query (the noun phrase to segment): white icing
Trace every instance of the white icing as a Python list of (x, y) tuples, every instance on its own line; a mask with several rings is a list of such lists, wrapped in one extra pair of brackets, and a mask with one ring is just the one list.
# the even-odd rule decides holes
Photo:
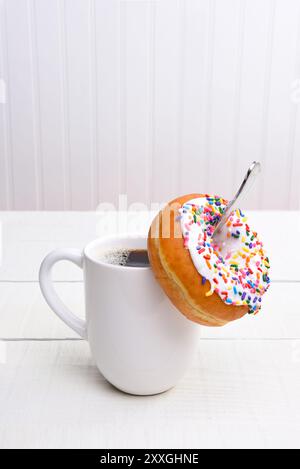
[[(226, 304), (248, 305), (250, 312), (256, 312), (260, 307), (261, 297), (265, 292), (269, 285), (268, 271), (266, 266), (268, 262), (264, 254), (260, 240), (251, 231), (247, 233), (247, 226), (243, 217), (237, 211), (233, 214), (231, 228), (225, 225), (216, 239), (212, 239), (213, 225), (206, 225), (204, 214), (196, 214), (196, 221), (191, 210), (193, 205), (203, 211), (205, 206), (216, 209), (219, 217), (218, 209), (225, 208), (223, 201), (217, 208), (214, 197), (210, 205), (206, 197), (202, 197), (186, 202), (180, 211), (181, 217), (180, 221), (182, 233), (185, 240), (185, 247), (188, 249), (195, 267), (202, 276), (210, 282), (211, 288), (210, 294), (215, 290)], [(234, 263), (238, 264), (238, 273), (232, 265)], [(235, 223), (242, 224), (242, 226), (234, 227)], [(232, 234), (237, 236), (239, 231), (239, 238), (234, 238)], [(256, 237), (251, 244), (251, 236)], [(204, 256), (211, 256), (206, 260)], [(256, 276), (259, 272), (259, 280)], [(262, 271), (258, 271), (258, 266)]]

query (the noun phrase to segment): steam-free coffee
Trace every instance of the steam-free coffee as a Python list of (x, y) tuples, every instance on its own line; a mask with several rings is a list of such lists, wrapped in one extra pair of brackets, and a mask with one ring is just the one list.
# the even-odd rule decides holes
[(150, 264), (147, 249), (116, 249), (105, 252), (99, 259), (109, 264), (122, 266), (125, 267), (149, 267)]

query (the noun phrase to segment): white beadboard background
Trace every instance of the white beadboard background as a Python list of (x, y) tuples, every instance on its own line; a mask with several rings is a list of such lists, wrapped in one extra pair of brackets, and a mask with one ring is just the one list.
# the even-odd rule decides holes
[(191, 191), (214, 192), (230, 197), (249, 163), (255, 159), (262, 161), (264, 172), (248, 207), (266, 209), (300, 209), (300, 120), (297, 103), (291, 99), (291, 90), (300, 75), (300, 0), (0, 0), (0, 78), (6, 82), (6, 104), (0, 104), (0, 209), (33, 210), (94, 209), (99, 202), (117, 202), (118, 194), (128, 194), (129, 202), (160, 202)]

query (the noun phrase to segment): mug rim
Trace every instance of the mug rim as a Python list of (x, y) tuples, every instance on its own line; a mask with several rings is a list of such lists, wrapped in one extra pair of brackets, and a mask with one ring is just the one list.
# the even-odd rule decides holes
[(148, 271), (151, 269), (151, 265), (143, 267), (139, 266), (140, 267), (130, 266), (130, 267), (114, 264), (110, 264), (106, 262), (96, 259), (89, 254), (89, 250), (93, 249), (96, 246), (111, 240), (117, 240), (132, 239), (130, 240), (138, 239), (147, 240), (147, 235), (138, 233), (125, 233), (121, 234), (113, 234), (100, 237), (94, 240), (87, 244), (83, 251), (84, 257), (96, 265), (112, 269), (131, 271)]

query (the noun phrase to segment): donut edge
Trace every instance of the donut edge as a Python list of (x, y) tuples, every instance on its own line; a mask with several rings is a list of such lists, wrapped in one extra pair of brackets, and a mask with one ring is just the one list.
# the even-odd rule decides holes
[[(226, 305), (219, 296), (215, 293), (208, 297), (204, 294), (210, 290), (209, 281), (204, 287), (201, 281), (202, 277), (196, 269), (188, 251), (184, 248), (183, 239), (175, 239), (172, 225), (170, 229), (170, 238), (162, 238), (162, 218), (167, 210), (170, 215), (170, 223), (174, 225), (177, 215), (171, 207), (177, 205), (181, 207), (185, 202), (194, 198), (203, 197), (201, 194), (190, 194), (175, 199), (165, 206), (154, 219), (151, 225), (148, 236), (148, 251), (150, 263), (155, 277), (158, 282), (175, 307), (185, 316), (190, 320), (199, 324), (211, 327), (221, 327), (231, 322), (241, 318), (249, 312), (247, 306), (240, 306)], [(190, 282), (194, 285), (185, 285), (185, 278), (193, 280), (200, 279), (196, 282)], [(176, 257), (180, 257), (180, 262), (177, 262)]]

